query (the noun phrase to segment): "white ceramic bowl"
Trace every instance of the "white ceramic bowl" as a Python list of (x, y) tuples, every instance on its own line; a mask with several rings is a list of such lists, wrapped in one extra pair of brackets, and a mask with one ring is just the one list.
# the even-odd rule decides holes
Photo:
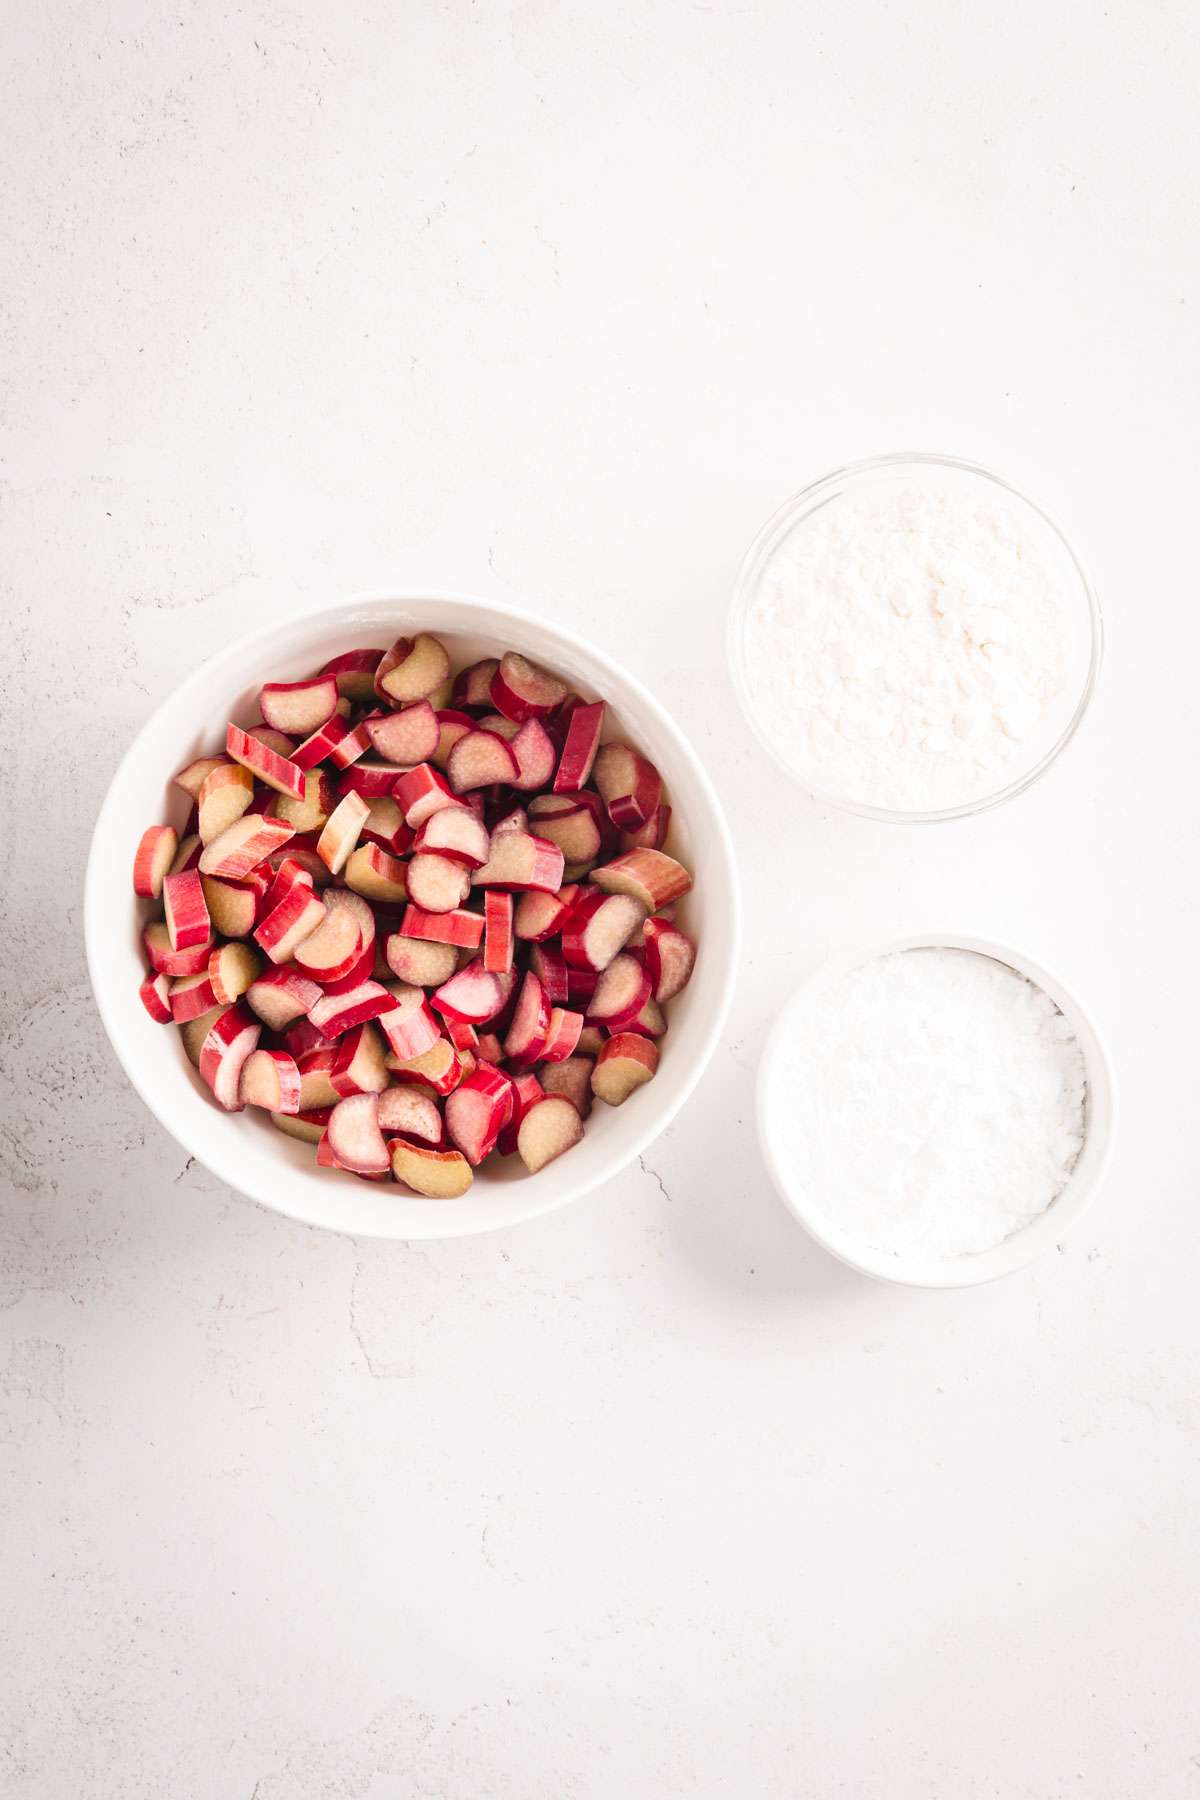
[[(1060, 980), (1023, 953), (985, 939), (951, 933), (915, 934), (830, 959), (795, 991), (779, 1015), (764, 1045), (757, 1086), (757, 1118), (761, 1143), (772, 1178), (787, 1207), (817, 1242), (846, 1264), (874, 1278), (917, 1287), (943, 1288), (977, 1285), (1016, 1271), (1056, 1243), (1089, 1203), (1108, 1165), (1115, 1120), (1113, 1077), (1107, 1051), (1090, 1018)], [(796, 1016), (816, 1006), (829, 986), (853, 969), (892, 953), (930, 947), (955, 948), (990, 957), (1023, 975), (1049, 995), (1071, 1025), (1085, 1057), (1087, 1085), (1084, 1146), (1065, 1189), (1041, 1215), (993, 1249), (975, 1254), (898, 1261), (894, 1256), (875, 1255), (850, 1236), (835, 1235), (826, 1214), (798, 1184), (787, 1164), (780, 1126), (792, 1102), (782, 1049)]]
[[(168, 697), (142, 729), (118, 768), (96, 822), (86, 880), (85, 937), (91, 978), (101, 1017), (118, 1057), (143, 1100), (179, 1143), (231, 1187), (294, 1219), (358, 1235), (413, 1240), (471, 1234), (537, 1216), (589, 1192), (631, 1162), (672, 1120), (696, 1084), (719, 1039), (729, 1006), (738, 958), (739, 904), (731, 841), (716, 794), (699, 760), (667, 713), (633, 677), (570, 631), (483, 599), (411, 594), (363, 597), (249, 636), (209, 660)], [(163, 819), (182, 826), (187, 802), (170, 778), (191, 759), (220, 745), (228, 718), (246, 724), (258, 717), (257, 692), (264, 679), (298, 679), (344, 649), (386, 644), (420, 628), (443, 638), (457, 666), (513, 648), (554, 669), (586, 696), (608, 702), (606, 736), (628, 738), (659, 766), (674, 811), (669, 845), (693, 871), (696, 886), (677, 911), (681, 924), (701, 945), (693, 980), (670, 1006), (670, 1027), (656, 1079), (619, 1109), (596, 1105), (583, 1142), (535, 1176), (527, 1175), (515, 1156), (479, 1172), (467, 1196), (453, 1201), (422, 1200), (395, 1184), (375, 1184), (315, 1166), (312, 1148), (289, 1138), (252, 1110), (223, 1114), (187, 1060), (177, 1033), (149, 1019), (136, 992), (145, 972), (140, 934), (145, 903), (134, 901), (129, 876), (142, 829)]]

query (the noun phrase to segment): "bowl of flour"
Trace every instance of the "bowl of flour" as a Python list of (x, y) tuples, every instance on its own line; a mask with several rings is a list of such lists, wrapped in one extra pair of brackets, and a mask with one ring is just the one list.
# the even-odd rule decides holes
[(1058, 979), (1020, 952), (979, 938), (946, 933), (905, 937), (861, 953), (836, 956), (796, 991), (779, 1016), (764, 1046), (758, 1081), (758, 1129), (771, 1176), (787, 1206), (817, 1241), (848, 1265), (879, 1279), (926, 1287), (972, 1286), (1012, 1272), (1057, 1243), (1093, 1195), (1108, 1161), (1114, 1118), (1112, 1074), (1103, 1042), (1077, 1000)]
[(976, 466), (946, 457), (913, 454), (881, 457), (831, 474), (788, 501), (763, 527), (742, 565), (730, 618), (730, 660), (736, 688), (753, 730), (776, 761), (822, 803), (883, 820), (924, 821), (963, 817), (1015, 796), (1046, 771), (1075, 733), (1086, 711), (1099, 669), (1103, 631), (1096, 597), (1069, 544), (1047, 515), (1003, 480)]

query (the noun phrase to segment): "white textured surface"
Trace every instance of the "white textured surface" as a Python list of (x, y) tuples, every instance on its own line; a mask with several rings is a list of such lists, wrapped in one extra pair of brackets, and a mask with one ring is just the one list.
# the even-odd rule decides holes
[[(1200, 1424), (1195, 1033), (1197, 641), (1193, 532), (1197, 438), (1196, 21), (1184, 5), (1003, 9), (665, 5), (86, 9), (53, 0), (3, 15), (5, 301), (0, 338), (7, 961), (0, 1060), (2, 1482), (0, 1744), (5, 1800), (355, 1800), (853, 1796), (855, 1800), (1189, 1800), (1199, 1789), (1195, 1525)], [(223, 633), (420, 569), (452, 586), (489, 566), (652, 680), (713, 766), (746, 861), (748, 952), (727, 1048), (647, 1164), (572, 1210), (499, 1237), (411, 1250), (328, 1238), (252, 1209), (185, 1162), (125, 1086), (89, 1006), (78, 899), (89, 824), (120, 748), (166, 686)], [(813, 811), (763, 761), (733, 708), (721, 658), (725, 601), (745, 543), (786, 493), (847, 458), (909, 444), (975, 456), (1039, 497), (1080, 548), (1106, 604), (1111, 650), (1091, 719), (1057, 771), (1012, 808), (966, 823), (903, 833)], [(886, 1291), (848, 1274), (803, 1238), (769, 1190), (748, 1123), (756, 1042), (783, 992), (824, 947), (943, 921), (1025, 945), (1077, 986), (1111, 1036), (1123, 1121), (1110, 1184), (1063, 1253), (1000, 1286), (954, 1295)]]

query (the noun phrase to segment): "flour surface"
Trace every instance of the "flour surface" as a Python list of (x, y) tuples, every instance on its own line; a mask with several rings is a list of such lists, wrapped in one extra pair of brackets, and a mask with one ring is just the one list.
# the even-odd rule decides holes
[(905, 811), (941, 810), (987, 797), (1038, 759), (1029, 749), (1067, 677), (1067, 583), (1073, 578), (1060, 541), (1032, 507), (988, 483), (949, 489), (915, 479), (834, 498), (792, 529), (767, 562), (745, 626), (745, 671), (755, 715), (783, 758), (815, 791), (835, 799)]
[(787, 1113), (778, 1130), (792, 1184), (836, 1242), (895, 1257), (967, 1255), (992, 1248), (1044, 1211), (1064, 1188), (1082, 1147), (1085, 1127), (1085, 1062), (1072, 1028), (1048, 995), (1002, 962), (954, 949), (917, 949), (876, 959), (843, 976), (804, 1007), (780, 1052)]

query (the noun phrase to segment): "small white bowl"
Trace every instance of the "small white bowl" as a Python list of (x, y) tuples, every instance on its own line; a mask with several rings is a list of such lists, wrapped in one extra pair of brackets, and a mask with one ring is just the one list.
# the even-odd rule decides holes
[[(1025, 954), (989, 940), (948, 932), (909, 935), (860, 951), (835, 956), (821, 966), (787, 1001), (765, 1041), (757, 1084), (757, 1123), (764, 1155), (775, 1186), (787, 1207), (815, 1240), (845, 1264), (878, 1280), (925, 1288), (966, 1287), (990, 1281), (1021, 1268), (1057, 1242), (1088, 1205), (1106, 1170), (1111, 1150), (1115, 1117), (1113, 1076), (1107, 1051), (1092, 1021), (1062, 982)], [(1065, 1188), (1042, 1214), (991, 1250), (967, 1255), (915, 1258), (905, 1263), (875, 1255), (850, 1235), (839, 1237), (794, 1180), (782, 1151), (778, 1127), (790, 1104), (782, 1050), (795, 1018), (819, 1002), (829, 987), (852, 970), (889, 954), (920, 948), (949, 948), (973, 952), (1006, 965), (1046, 992), (1070, 1023), (1084, 1056), (1087, 1081), (1084, 1146)]]
[[(719, 801), (699, 759), (664, 709), (633, 677), (573, 633), (503, 604), (442, 594), (370, 596), (312, 613), (233, 643), (189, 676), (144, 725), (114, 776), (96, 823), (86, 878), (84, 927), (91, 981), (105, 1029), (128, 1076), (149, 1108), (185, 1149), (231, 1187), (296, 1220), (356, 1235), (409, 1240), (469, 1235), (538, 1216), (591, 1191), (637, 1157), (674, 1117), (695, 1087), (719, 1039), (732, 995), (739, 950), (739, 903), (732, 845)], [(670, 1027), (656, 1079), (619, 1109), (597, 1104), (580, 1145), (530, 1177), (514, 1156), (480, 1171), (466, 1197), (446, 1202), (422, 1199), (393, 1184), (375, 1184), (315, 1166), (312, 1147), (288, 1138), (250, 1108), (239, 1114), (222, 1113), (184, 1054), (178, 1033), (151, 1020), (137, 996), (145, 965), (140, 936), (146, 906), (133, 898), (130, 869), (143, 828), (160, 820), (182, 825), (187, 801), (170, 779), (188, 761), (220, 745), (227, 719), (252, 722), (262, 681), (299, 678), (344, 649), (383, 645), (420, 628), (443, 637), (457, 666), (512, 648), (554, 669), (586, 696), (608, 702), (606, 736), (629, 739), (659, 766), (673, 809), (670, 843), (696, 879), (677, 916), (700, 945), (694, 978), (670, 1006)]]

